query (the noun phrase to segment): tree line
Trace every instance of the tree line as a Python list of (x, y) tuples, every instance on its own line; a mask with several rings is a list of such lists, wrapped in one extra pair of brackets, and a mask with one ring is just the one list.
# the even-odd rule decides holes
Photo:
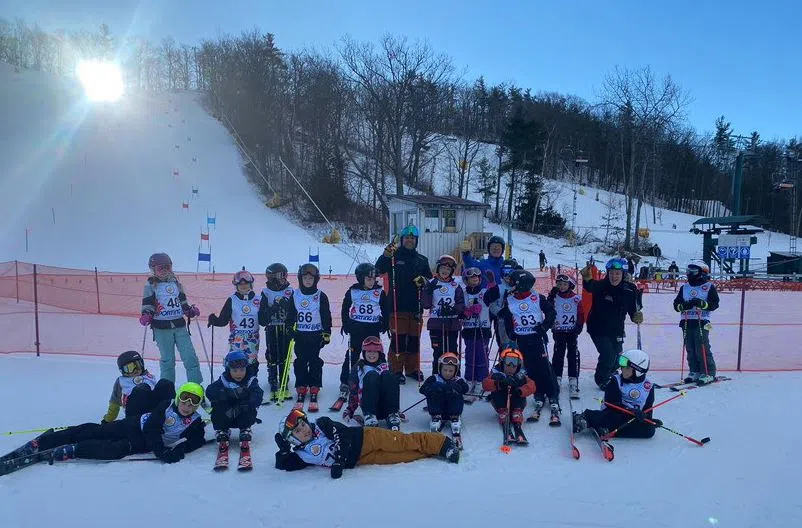
[(0, 59), (19, 68), (71, 75), (79, 58), (119, 59), (128, 91), (203, 91), (210, 112), (233, 131), (250, 158), (249, 175), (272, 207), (290, 207), (309, 221), (321, 220), (297, 185), (296, 178), (329, 218), (347, 226), (354, 238), (387, 238), (387, 195), (434, 191), (434, 174), (446, 172), (450, 195), (464, 197), (476, 193), (491, 207), (490, 214), (497, 222), (510, 222), (518, 229), (557, 236), (579, 237), (554, 206), (544, 179), (571, 181), (625, 194), (620, 214), (626, 228), (604, 242), (611, 250), (621, 248), (643, 251), (649, 240), (638, 235), (643, 219), (657, 225), (659, 216), (645, 203), (698, 215), (725, 215), (732, 209), (731, 183), (736, 155), (745, 152), (742, 213), (762, 215), (771, 229), (787, 232), (802, 225), (802, 206), (792, 218), (792, 196), (802, 203), (799, 186), (789, 187), (802, 171), (802, 142), (798, 139), (763, 141), (757, 131), (740, 138), (723, 116), (716, 121), (714, 134), (703, 136), (689, 125), (685, 114), (691, 95), (669, 76), (659, 77), (649, 68), (616, 68), (607, 74), (594, 101), (554, 92), (541, 92), (507, 83), (488, 85), (484, 78), (465, 79), (448, 56), (421, 42), (389, 34), (373, 44), (344, 37), (328, 52), (282, 51), (273, 34), (255, 30), (189, 45), (165, 37), (158, 45), (136, 38), (116, 38), (105, 25), (92, 32), (48, 32), (19, 20), (12, 23), (0, 18)]

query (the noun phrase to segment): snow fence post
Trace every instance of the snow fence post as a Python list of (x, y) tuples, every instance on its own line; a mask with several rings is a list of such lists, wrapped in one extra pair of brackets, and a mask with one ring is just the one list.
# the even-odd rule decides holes
[(16, 301), (18, 304), (20, 299), (19, 296), (19, 277), (18, 266), (18, 262), (19, 261), (15, 260), (15, 274), (16, 296)]
[(99, 288), (99, 284), (98, 271), (96, 265), (94, 268), (94, 275), (96, 288), (97, 308), (97, 313), (100, 314), (101, 312), (100, 301)]
[(737, 371), (740, 372), (741, 370), (742, 345), (743, 339), (744, 314), (745, 304), (745, 296), (746, 286), (745, 281), (741, 283), (740, 319), (739, 317), (739, 337), (738, 341), (737, 364)]
[(35, 338), (36, 354), (38, 358), (40, 355), (39, 325), (38, 298), (38, 291), (37, 284), (38, 280), (37, 273), (37, 264), (33, 264), (33, 278), (34, 300), (35, 324)]

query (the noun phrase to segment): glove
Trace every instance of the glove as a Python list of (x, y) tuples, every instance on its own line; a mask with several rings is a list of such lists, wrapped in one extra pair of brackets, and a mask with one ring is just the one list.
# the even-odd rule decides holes
[(484, 275), (487, 282), (488, 286), (495, 285), (495, 281), (496, 281), (494, 272), (493, 271), (489, 269), (485, 271)]
[(646, 416), (643, 411), (640, 407), (635, 407), (634, 412), (633, 410), (636, 420), (641, 423), (644, 423), (646, 419)]
[(142, 326), (147, 326), (151, 324), (153, 318), (153, 314), (149, 313), (145, 313), (140, 316), (139, 321)]
[(427, 287), (426, 285), (428, 295), (432, 295), (434, 292), (438, 287), (438, 280), (436, 279), (432, 279), (432, 280), (428, 282)]
[(178, 462), (183, 459), (185, 455), (184, 451), (183, 444), (170, 448), (166, 449), (159, 457), (163, 462), (170, 464)]
[(491, 379), (499, 383), (503, 382), (505, 380), (506, 376), (505, 374), (499, 372), (495, 372), (491, 375)]
[(519, 371), (519, 372), (512, 376), (511, 377), (511, 382), (510, 384), (514, 387), (522, 387), (526, 381), (526, 377), (524, 373)]
[(481, 304), (477, 303), (473, 304), (468, 310), (471, 314), (471, 316), (478, 316), (481, 314), (482, 308)]
[(324, 331), (321, 335), (321, 347), (322, 347), (330, 343), (331, 337), (330, 333)]
[(472, 248), (471, 245), (470, 241), (466, 240), (463, 240), (460, 247), (461, 248), (461, 252), (464, 253), (470, 252)]
[(637, 324), (641, 324), (643, 322), (644, 318), (643, 317), (643, 313), (640, 311), (638, 311), (633, 314), (631, 321)]
[(207, 321), (207, 328), (214, 326), (214, 325), (217, 321), (217, 316), (213, 313), (208, 316)]
[(291, 327), (287, 327), (286, 329), (285, 327), (285, 334), (287, 341), (292, 340), (296, 338), (298, 333), (295, 329)]
[(426, 278), (421, 275), (419, 275), (413, 279), (413, 283), (419, 288), (423, 288), (426, 284), (427, 281)]
[(279, 449), (280, 453), (284, 454), (288, 454), (291, 450), (291, 446), (289, 442), (283, 438), (283, 436), (279, 433), (275, 433), (274, 439)]
[(331, 473), (331, 478), (334, 479), (338, 479), (342, 477), (343, 470), (343, 466), (340, 462), (336, 462), (334, 463), (333, 463), (330, 469)]
[(192, 318), (201, 316), (200, 315), (200, 310), (194, 305), (192, 305), (185, 309), (184, 308), (184, 313), (187, 317)]
[(580, 274), (583, 280), (583, 281), (587, 281), (592, 280), (592, 274), (591, 270), (589, 266), (585, 266), (580, 270)]
[(456, 315), (456, 310), (452, 305), (448, 304), (443, 304), (439, 306), (438, 313), (439, 317), (448, 317)]
[(683, 304), (681, 303), (677, 303), (674, 308), (676, 312), (680, 312), (684, 311), (685, 308)]
[(392, 257), (395, 252), (396, 252), (397, 248), (396, 244), (392, 242), (386, 246), (383, 253), (385, 257)]

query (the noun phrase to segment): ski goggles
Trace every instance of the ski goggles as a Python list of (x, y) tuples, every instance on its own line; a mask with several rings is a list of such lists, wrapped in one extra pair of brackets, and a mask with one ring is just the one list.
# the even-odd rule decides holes
[(521, 365), (521, 361), (519, 358), (515, 357), (509, 357), (503, 359), (502, 364), (506, 367), (518, 367)]
[(569, 283), (570, 285), (571, 279), (566, 275), (558, 275), (556, 278), (556, 282), (562, 282)]
[(239, 359), (229, 362), (227, 365), (229, 369), (243, 369), (247, 368), (248, 364), (248, 360), (246, 359)]
[(479, 268), (475, 267), (471, 267), (464, 270), (463, 274), (466, 278), (477, 277), (481, 277), (481, 271)]
[(456, 367), (459, 363), (459, 358), (453, 355), (449, 355), (447, 356), (441, 357), (440, 360), (441, 365), (451, 365)]
[(383, 346), (381, 341), (379, 337), (373, 336), (369, 336), (363, 340), (362, 345), (362, 351), (383, 352)]
[(300, 421), (302, 420), (308, 423), (306, 415), (303, 411), (297, 409), (293, 409), (285, 419), (284, 423), (284, 427), (289, 430), (294, 430), (298, 426)]
[(637, 372), (642, 373), (647, 372), (639, 366), (631, 362), (626, 356), (620, 355), (618, 358), (618, 363), (619, 367), (625, 368), (627, 367), (631, 368)]
[(607, 262), (605, 266), (607, 270), (622, 270), (627, 269), (628, 264), (624, 259), (618, 258), (613, 258)]
[(125, 374), (132, 374), (136, 372), (137, 370), (141, 368), (141, 367), (138, 361), (134, 361), (124, 365), (121, 367), (121, 371)]
[(154, 266), (154, 270), (158, 273), (164, 273), (169, 272), (172, 270), (172, 266), (169, 264), (158, 264)]
[(196, 394), (188, 392), (182, 392), (178, 397), (179, 402), (196, 407), (200, 405), (201, 401), (201, 397)]
[(506, 266), (501, 268), (501, 273), (502, 277), (507, 277), (512, 274), (515, 270), (515, 268)]

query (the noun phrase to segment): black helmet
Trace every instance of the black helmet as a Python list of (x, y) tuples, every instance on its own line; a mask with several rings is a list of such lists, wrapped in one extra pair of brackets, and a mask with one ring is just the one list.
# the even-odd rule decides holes
[(535, 286), (535, 277), (529, 272), (525, 270), (515, 270), (510, 276), (511, 283), (514, 287), (516, 292), (520, 293), (529, 291)]
[(313, 283), (312, 288), (316, 288), (320, 278), (319, 269), (314, 264), (309, 263), (301, 265), (299, 268), (297, 276), (300, 289), (303, 288), (303, 283), (302, 279), (303, 275), (308, 274), (313, 275), (314, 279)]
[(515, 259), (506, 259), (502, 262), (501, 271), (502, 278), (511, 275), (513, 271), (517, 270), (522, 268)]
[(487, 245), (488, 251), (489, 253), (490, 246), (493, 244), (500, 244), (502, 248), (502, 251), (504, 251), (506, 245), (504, 240), (502, 237), (498, 236), (493, 236), (488, 240)]
[(288, 272), (286, 266), (280, 263), (272, 263), (266, 268), (265, 273), (266, 276), (272, 274), (281, 273), (285, 273), (285, 279)]
[(368, 263), (361, 263), (355, 268), (355, 273), (356, 279), (360, 286), (364, 286), (364, 281), (366, 277), (371, 276), (375, 277), (376, 273), (375, 265)]
[(127, 374), (123, 371), (123, 367), (128, 364), (133, 362), (137, 363), (141, 371), (144, 372), (144, 362), (139, 352), (133, 351), (126, 351), (119, 355), (117, 359), (117, 364), (118, 368), (122, 374)]

